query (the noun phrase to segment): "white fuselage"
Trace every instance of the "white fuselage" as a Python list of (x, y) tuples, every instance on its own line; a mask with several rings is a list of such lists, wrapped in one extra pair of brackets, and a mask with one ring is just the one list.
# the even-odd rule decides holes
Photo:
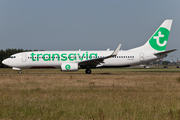
[[(23, 52), (12, 55), (10, 58), (4, 60), (3, 63), (11, 67), (23, 69), (21, 68), (60, 68), (62, 63), (78, 63), (78, 62), (87, 60), (99, 58), (111, 55), (113, 51), (33, 51), (29, 52)], [(98, 67), (122, 67), (131, 66), (135, 65), (142, 64), (159, 59), (160, 58), (166, 57), (165, 55), (163, 56), (156, 56), (152, 53), (125, 51), (119, 51), (117, 55), (117, 56), (106, 59), (101, 63), (95, 66)], [(87, 66), (90, 68), (92, 68), (92, 66)]]

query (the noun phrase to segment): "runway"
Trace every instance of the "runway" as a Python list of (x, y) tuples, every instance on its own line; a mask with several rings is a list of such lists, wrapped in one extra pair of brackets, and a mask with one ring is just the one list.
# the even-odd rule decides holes
[(155, 73), (94, 73), (90, 74), (80, 73), (20, 73), (22, 74), (16, 73), (0, 73), (0, 75), (88, 75), (86, 76), (90, 75), (88, 76), (95, 75), (154, 75), (152, 76), (157, 75), (169, 75), (167, 74), (172, 75), (176, 74), (174, 73), (175, 74), (169, 73), (159, 73), (161, 74)]

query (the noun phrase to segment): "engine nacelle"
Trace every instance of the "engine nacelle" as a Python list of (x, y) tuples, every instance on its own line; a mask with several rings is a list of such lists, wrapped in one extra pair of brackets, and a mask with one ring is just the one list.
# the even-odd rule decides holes
[(62, 63), (61, 66), (61, 70), (64, 71), (78, 71), (78, 63)]

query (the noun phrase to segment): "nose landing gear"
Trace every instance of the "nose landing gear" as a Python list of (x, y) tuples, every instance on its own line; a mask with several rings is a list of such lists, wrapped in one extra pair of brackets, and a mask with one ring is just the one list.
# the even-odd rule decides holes
[(22, 72), (20, 68), (16, 68), (14, 67), (11, 69), (16, 70), (17, 70), (20, 75)]
[(20, 69), (18, 73), (21, 74), (22, 74), (22, 71)]

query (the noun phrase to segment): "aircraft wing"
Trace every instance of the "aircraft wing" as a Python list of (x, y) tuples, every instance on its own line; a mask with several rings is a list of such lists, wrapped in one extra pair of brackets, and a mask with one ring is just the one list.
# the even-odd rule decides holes
[(177, 50), (178, 49), (174, 49), (172, 50), (164, 51), (162, 52), (154, 53), (154, 55), (165, 55)]
[(111, 55), (104, 57), (92, 59), (83, 61), (81, 61), (77, 64), (81, 65), (79, 66), (84, 65), (96, 65), (100, 63), (103, 63), (104, 59), (107, 59), (113, 57), (117, 55), (121, 46), (121, 44), (118, 45), (118, 46)]

